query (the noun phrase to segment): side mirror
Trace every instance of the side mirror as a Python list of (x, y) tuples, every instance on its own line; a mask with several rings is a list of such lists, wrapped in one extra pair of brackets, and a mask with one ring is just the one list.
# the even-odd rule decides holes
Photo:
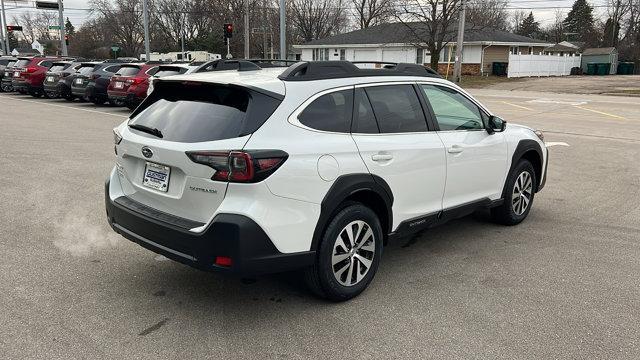
[(506, 128), (506, 124), (508, 123), (504, 120), (496, 116), (491, 115), (493, 116), (490, 116), (488, 122), (487, 131), (490, 135), (496, 132), (503, 132)]

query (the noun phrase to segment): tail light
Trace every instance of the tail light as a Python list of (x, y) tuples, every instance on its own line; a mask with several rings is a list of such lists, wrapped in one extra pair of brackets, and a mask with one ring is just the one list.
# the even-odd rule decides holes
[(125, 81), (127, 84), (132, 85), (137, 85), (141, 83), (147, 79), (139, 77), (133, 77), (135, 78), (130, 78)]
[(254, 150), (250, 151), (202, 151), (186, 152), (187, 155), (193, 162), (211, 167), (216, 171), (211, 179), (218, 181), (245, 183), (253, 183), (261, 181), (265, 179), (277, 170), (284, 162), (287, 158), (288, 154), (279, 150)]
[(38, 69), (39, 68), (32, 66), (30, 66), (25, 69), (25, 72), (31, 74), (29, 73), (33, 73), (37, 71)]

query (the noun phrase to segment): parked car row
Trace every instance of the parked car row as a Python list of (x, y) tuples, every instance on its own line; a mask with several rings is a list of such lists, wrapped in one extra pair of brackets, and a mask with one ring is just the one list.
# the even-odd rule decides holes
[(200, 63), (182, 63), (134, 62), (130, 59), (120, 60), (83, 61), (79, 59), (54, 57), (2, 57), (0, 61), (0, 78), (2, 82), (1, 91), (6, 92), (15, 92), (32, 95), (33, 97), (60, 98), (70, 101), (76, 100), (90, 102), (100, 105), (107, 103), (113, 106), (125, 106), (131, 109), (136, 108), (153, 89), (153, 81), (162, 77), (212, 71), (235, 70), (242, 66), (252, 65), (259, 68), (288, 66), (293, 62), (281, 60), (264, 60), (258, 59), (245, 61), (229, 60), (216, 60)]

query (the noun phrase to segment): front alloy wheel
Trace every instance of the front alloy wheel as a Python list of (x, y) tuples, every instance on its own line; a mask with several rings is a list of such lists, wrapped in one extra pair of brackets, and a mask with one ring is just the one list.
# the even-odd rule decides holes
[(514, 185), (512, 195), (512, 206), (513, 210), (516, 215), (521, 216), (527, 209), (530, 203), (533, 192), (533, 182), (530, 173), (527, 171), (523, 171), (518, 177)]
[(333, 247), (332, 264), (333, 272), (336, 279), (342, 286), (352, 286), (360, 282), (364, 278), (371, 268), (375, 254), (375, 240), (373, 232), (369, 224), (361, 220), (357, 220), (350, 223), (344, 227), (336, 239)]

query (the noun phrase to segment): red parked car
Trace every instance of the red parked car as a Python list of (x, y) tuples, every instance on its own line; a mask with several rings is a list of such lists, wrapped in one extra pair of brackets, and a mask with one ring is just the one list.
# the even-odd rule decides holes
[(131, 109), (136, 108), (144, 99), (147, 95), (150, 77), (157, 71), (160, 64), (124, 64), (116, 74), (112, 77), (107, 90), (109, 100), (113, 103), (122, 103)]
[(19, 60), (14, 66), (14, 75), (12, 79), (12, 83), (14, 90), (24, 94), (28, 93), (35, 97), (41, 97), (42, 95), (46, 95), (44, 91), (44, 82), (47, 72), (55, 61), (59, 61), (62, 59), (55, 57), (34, 57), (32, 58), (19, 58)]

